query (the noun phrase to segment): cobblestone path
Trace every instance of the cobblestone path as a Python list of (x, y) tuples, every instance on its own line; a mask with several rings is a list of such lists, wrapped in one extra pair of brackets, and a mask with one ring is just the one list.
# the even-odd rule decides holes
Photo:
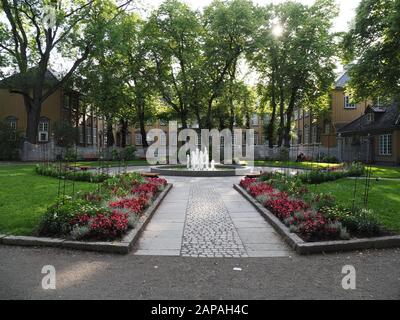
[(189, 201), (187, 209), (181, 253), (183, 256), (202, 257), (243, 257), (247, 256), (247, 252), (242, 242), (226, 207), (222, 199), (213, 187), (197, 186), (192, 186), (189, 197)]

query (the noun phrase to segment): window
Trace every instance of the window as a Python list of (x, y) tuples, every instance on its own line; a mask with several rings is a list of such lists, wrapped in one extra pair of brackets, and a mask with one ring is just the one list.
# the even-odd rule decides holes
[(313, 143), (317, 143), (317, 133), (318, 129), (316, 125), (313, 125), (311, 130), (312, 140), (311, 142)]
[(86, 142), (88, 145), (92, 144), (92, 128), (88, 126), (86, 128)]
[(324, 132), (326, 134), (330, 134), (330, 127), (331, 129), (330, 123), (325, 123)]
[(43, 118), (41, 120), (40, 118), (38, 129), (38, 138), (39, 142), (48, 142), (49, 138), (49, 120), (44, 118)]
[(356, 109), (356, 105), (351, 103), (351, 100), (350, 96), (345, 96), (344, 99), (344, 105), (345, 109)]
[(258, 126), (259, 123), (259, 119), (257, 114), (253, 114), (251, 120), (251, 125), (254, 126)]
[(380, 135), (379, 138), (379, 151), (380, 155), (388, 156), (392, 155), (392, 134), (387, 134), (383, 135)]
[(11, 141), (15, 141), (16, 140), (17, 126), (17, 118), (16, 118), (12, 116), (6, 119), (6, 121), (8, 124), (11, 130), (12, 131), (10, 135), (10, 139)]
[(70, 107), (70, 96), (68, 95), (64, 95), (64, 107), (65, 109), (69, 109)]
[(259, 135), (258, 133), (254, 133), (254, 145), (258, 145)]
[(305, 126), (304, 129), (304, 144), (309, 144), (310, 142), (310, 128), (309, 126)]
[(136, 133), (135, 138), (135, 144), (138, 145), (142, 145), (142, 135), (140, 133)]

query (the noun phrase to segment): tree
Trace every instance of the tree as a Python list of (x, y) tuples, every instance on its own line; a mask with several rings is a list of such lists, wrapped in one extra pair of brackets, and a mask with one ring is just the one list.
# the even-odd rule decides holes
[[(28, 119), (27, 124), (26, 137), (29, 142), (36, 143), (37, 139), (38, 125), (42, 105), (45, 100), (65, 84), (82, 62), (88, 58), (92, 50), (103, 38), (104, 30), (108, 23), (116, 17), (129, 1), (127, 1), (119, 6), (113, 0), (95, 1), (70, 0), (65, 6), (65, 2), (29, 0), (18, 1), (14, 0), (1, 0), (1, 11), (3, 20), (0, 24), (0, 60), (7, 57), (19, 74), (21, 81), (9, 85), (10, 90), (23, 96)], [(72, 59), (72, 65), (58, 82), (50, 84), (46, 80), (46, 75), (49, 68), (52, 64), (56, 53), (62, 54), (64, 58)]]
[(318, 102), (325, 101), (322, 97), (327, 95), (334, 80), (334, 74), (336, 49), (335, 40), (336, 35), (330, 32), (333, 20), (337, 14), (337, 8), (332, 0), (318, 0), (310, 7), (294, 2), (283, 3), (274, 7), (266, 7), (270, 15), (261, 31), (256, 38), (256, 54), (251, 55), (252, 63), (260, 73), (264, 82), (259, 88), (264, 88), (264, 95), (270, 96), (271, 120), (268, 129), (269, 146), (273, 147), (275, 141), (275, 128), (277, 119), (279, 119), (278, 134), (278, 145), (290, 146), (290, 138), (292, 120), (294, 109), (301, 105), (306, 108), (318, 109), (322, 107)]
[(145, 29), (145, 33), (151, 56), (156, 66), (156, 83), (161, 95), (165, 102), (176, 112), (180, 119), (183, 128), (187, 128), (189, 119), (193, 110), (199, 102), (199, 93), (202, 87), (201, 81), (203, 77), (201, 66), (202, 54), (201, 41), (201, 36), (203, 31), (198, 13), (195, 12), (186, 4), (177, 0), (167, 0), (162, 4), (158, 10), (153, 13)]
[(349, 73), (351, 78), (350, 85), (353, 92), (353, 99), (356, 101), (372, 98), (383, 100), (387, 99), (400, 98), (400, 57), (399, 53), (400, 47), (400, 0), (363, 0), (358, 7), (354, 24), (350, 31), (345, 35), (343, 43), (344, 51), (344, 62), (352, 64)]
[(204, 48), (205, 61), (203, 69), (206, 70), (205, 82), (207, 90), (205, 94), (204, 101), (206, 107), (205, 122), (205, 127), (211, 129), (213, 116), (213, 102), (223, 94), (225, 85), (228, 79), (233, 83), (235, 78), (239, 59), (252, 47), (253, 39), (253, 35), (260, 26), (262, 19), (263, 11), (253, 5), (251, 1), (245, 0), (239, 0), (225, 1), (215, 0), (205, 9), (204, 14), (205, 33)]

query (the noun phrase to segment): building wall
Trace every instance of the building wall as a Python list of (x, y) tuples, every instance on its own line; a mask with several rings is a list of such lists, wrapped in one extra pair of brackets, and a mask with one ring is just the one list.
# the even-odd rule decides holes
[(341, 124), (347, 124), (358, 118), (364, 114), (366, 108), (370, 102), (366, 101), (356, 104), (354, 109), (349, 109), (345, 108), (345, 99), (346, 93), (344, 89), (338, 88), (332, 91), (332, 103), (331, 120), (334, 125)]
[(379, 163), (396, 164), (400, 164), (400, 130), (395, 130), (397, 131), (392, 132), (392, 155), (380, 155), (379, 144), (380, 135), (374, 135), (373, 139), (374, 161), (375, 162)]
[[(0, 89), (0, 119), (4, 120), (8, 117), (12, 116), (17, 118), (17, 128), (22, 131), (24, 135), (26, 130), (27, 124), (27, 115), (23, 99), (20, 94), (14, 94), (5, 89)], [(62, 90), (58, 90), (52, 95), (43, 103), (41, 113), (41, 117), (47, 117), (50, 121), (50, 129), (54, 123), (59, 121), (61, 117), (62, 94)]]
[[(300, 117), (294, 121), (294, 130), (296, 134), (300, 131), (302, 134), (302, 138), (300, 144), (317, 143), (321, 143), (324, 147), (328, 149), (337, 147), (337, 129), (353, 121), (363, 115), (367, 106), (373, 102), (369, 101), (366, 101), (356, 104), (354, 108), (345, 108), (345, 101), (346, 93), (343, 88), (337, 88), (332, 90), (331, 97), (330, 115), (329, 115), (328, 119), (320, 118), (322, 119), (310, 118), (304, 111), (300, 111)], [(317, 139), (312, 137), (312, 126), (317, 126), (314, 130), (318, 130)], [(309, 139), (307, 142), (304, 138), (307, 126), (310, 128)], [(295, 140), (293, 144), (298, 144)], [(327, 126), (329, 126), (329, 130), (327, 130)]]

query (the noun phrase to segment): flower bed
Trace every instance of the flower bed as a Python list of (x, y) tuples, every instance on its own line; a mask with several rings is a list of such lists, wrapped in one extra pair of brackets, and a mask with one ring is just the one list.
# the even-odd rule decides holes
[(277, 174), (264, 176), (259, 179), (246, 178), (241, 181), (240, 186), (244, 189), (256, 200), (271, 212), (285, 225), (289, 228), (290, 232), (295, 233), (305, 241), (310, 242), (338, 240), (348, 240), (352, 238), (381, 236), (387, 233), (380, 225), (371, 212), (367, 210), (357, 208), (353, 210), (335, 205), (335, 199), (328, 195), (311, 193), (298, 177), (289, 177)]
[(153, 178), (143, 178), (136, 173), (117, 176), (108, 179), (102, 183), (97, 193), (84, 193), (80, 194), (74, 199), (67, 197), (59, 200), (52, 206), (47, 211), (40, 224), (38, 232), (38, 236), (55, 237), (60, 237), (75, 240), (102, 240), (109, 241), (119, 239), (130, 229), (133, 229), (144, 211), (151, 205), (158, 195), (167, 186), (167, 181), (163, 179)]

